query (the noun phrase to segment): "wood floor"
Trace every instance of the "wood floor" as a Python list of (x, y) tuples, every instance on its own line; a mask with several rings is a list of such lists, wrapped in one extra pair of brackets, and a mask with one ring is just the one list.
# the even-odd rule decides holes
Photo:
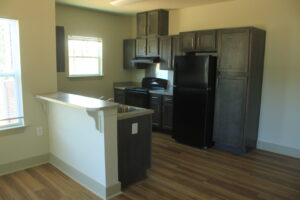
[[(145, 180), (126, 188), (120, 196), (113, 198), (113, 200), (215, 200), (219, 199), (238, 200), (260, 199), (273, 200), (300, 200), (300, 159), (295, 159), (267, 152), (256, 150), (245, 156), (238, 156), (213, 149), (205, 150), (201, 150), (175, 143), (170, 137), (159, 133), (154, 133), (153, 142), (153, 165), (148, 174), (149, 178)], [(82, 187), (49, 164), (41, 166), (0, 177), (0, 200), (93, 200), (100, 200), (96, 196)]]

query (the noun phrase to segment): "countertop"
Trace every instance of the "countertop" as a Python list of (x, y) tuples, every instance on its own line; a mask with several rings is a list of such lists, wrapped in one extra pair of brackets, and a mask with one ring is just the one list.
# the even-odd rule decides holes
[(118, 86), (114, 87), (115, 89), (124, 90), (127, 88), (135, 88), (139, 86), (134, 86), (130, 85), (132, 86)]
[(89, 111), (96, 111), (103, 110), (107, 108), (115, 107), (117, 108), (119, 104), (117, 103), (104, 101), (99, 99), (88, 97), (72, 94), (60, 92), (55, 93), (39, 95), (36, 95), (36, 98), (51, 102), (52, 102), (75, 108), (82, 109)]
[(173, 96), (173, 90), (150, 90), (149, 92), (153, 94), (155, 94), (166, 95)]
[[(141, 108), (132, 106), (127, 106), (129, 107), (135, 109), (132, 111), (128, 112), (118, 113), (118, 120), (122, 120), (131, 118), (140, 116), (149, 115), (154, 113), (154, 111), (150, 109)], [(121, 106), (125, 106), (127, 105), (119, 105)]]
[[(168, 95), (172, 96), (173, 94), (173, 90), (171, 89), (167, 89), (169, 90), (151, 90), (148, 92), (155, 94), (166, 95)], [(114, 87), (116, 88), (114, 89), (125, 90), (125, 88), (133, 88), (138, 86), (116, 86), (118, 87)]]

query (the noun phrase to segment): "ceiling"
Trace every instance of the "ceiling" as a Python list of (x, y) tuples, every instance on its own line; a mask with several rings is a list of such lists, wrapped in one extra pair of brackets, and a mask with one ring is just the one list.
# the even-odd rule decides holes
[(160, 9), (169, 9), (167, 10), (182, 8), (195, 6), (208, 4), (219, 3), (217, 2), (231, 1), (229, 0), (144, 0), (144, 1), (131, 4), (122, 6), (114, 6), (110, 5), (110, 0), (56, 0), (57, 4), (58, 3), (75, 6), (92, 9), (111, 12), (117, 13), (130, 14), (135, 14), (135, 13), (149, 10)]

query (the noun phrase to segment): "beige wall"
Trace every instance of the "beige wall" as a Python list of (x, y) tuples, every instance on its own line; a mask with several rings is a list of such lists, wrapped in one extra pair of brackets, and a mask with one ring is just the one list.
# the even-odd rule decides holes
[(267, 31), (266, 51), (265, 62), (261, 112), (259, 132), (259, 140), (265, 142), (271, 143), (293, 148), (300, 149), (300, 70), (300, 7), (300, 0), (234, 0), (227, 2), (171, 11), (170, 14), (170, 34), (177, 34), (178, 32), (185, 31), (227, 27), (254, 26), (261, 28)]
[[(135, 80), (141, 70), (123, 70), (123, 39), (132, 38), (133, 34), (132, 29), (132, 16), (120, 15), (78, 8), (56, 4), (56, 24), (65, 27), (66, 36), (71, 35), (98, 37), (102, 38), (103, 42), (103, 67), (104, 77), (68, 78), (66, 73), (58, 73), (58, 90), (66, 92), (90, 96), (96, 97), (105, 96), (106, 98), (113, 97), (113, 82), (119, 82)], [(66, 55), (66, 66), (68, 66), (68, 60)]]
[(47, 123), (44, 112), (41, 106), (33, 96), (38, 93), (47, 93), (56, 91), (57, 87), (55, 68), (56, 65), (55, 60), (55, 4), (54, 0), (28, 0), (24, 1), (16, 0), (1, 0), (0, 13), (0, 18), (10, 18), (19, 20), (20, 32), (21, 61), (25, 120), (27, 127), (8, 131), (0, 131), (0, 164), (6, 163), (48, 153), (48, 139), (47, 135), (40, 137), (36, 137), (36, 127), (42, 126), (47, 133)]

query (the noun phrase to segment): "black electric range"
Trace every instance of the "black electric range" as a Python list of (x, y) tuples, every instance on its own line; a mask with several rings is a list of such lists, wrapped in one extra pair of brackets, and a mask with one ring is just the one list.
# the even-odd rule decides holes
[(128, 105), (145, 108), (149, 108), (150, 104), (149, 97), (150, 93), (148, 92), (151, 90), (166, 90), (168, 86), (168, 80), (152, 77), (144, 77), (142, 81), (142, 87), (130, 88), (125, 88), (125, 104)]

